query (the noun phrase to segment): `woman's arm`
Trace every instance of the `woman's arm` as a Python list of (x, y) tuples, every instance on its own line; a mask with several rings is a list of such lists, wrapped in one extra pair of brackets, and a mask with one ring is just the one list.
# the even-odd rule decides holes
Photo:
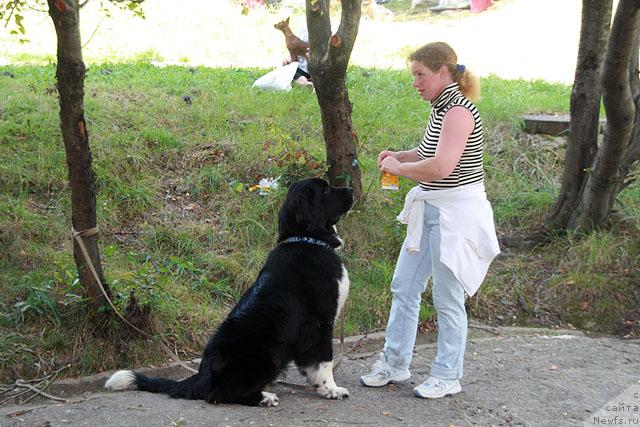
[(419, 161), (420, 159), (417, 153), (419, 149), (415, 148), (410, 150), (398, 152), (398, 156), (396, 157), (401, 163), (414, 162)]
[(414, 147), (414, 149), (406, 151), (399, 151), (397, 152), (388, 150), (384, 150), (379, 154), (377, 162), (379, 168), (383, 160), (387, 157), (392, 157), (396, 159), (401, 163), (410, 162), (415, 162), (419, 160), (417, 153), (418, 149)]
[[(382, 158), (379, 162), (381, 171), (405, 177), (415, 181), (428, 182), (439, 180), (450, 175), (458, 163), (466, 145), (469, 136), (473, 130), (475, 125), (471, 112), (463, 107), (452, 107), (445, 115), (435, 157), (411, 162), (401, 162), (398, 157), (388, 156)], [(405, 153), (416, 152), (412, 154), (417, 158), (417, 148)]]

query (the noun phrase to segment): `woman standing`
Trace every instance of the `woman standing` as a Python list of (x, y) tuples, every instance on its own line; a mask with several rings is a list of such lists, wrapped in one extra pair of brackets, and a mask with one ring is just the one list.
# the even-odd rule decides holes
[(459, 380), (463, 375), (463, 364), (467, 333), (467, 317), (464, 304), (465, 295), (472, 296), (483, 281), (490, 263), (499, 251), (493, 220), (493, 213), (485, 193), (482, 159), (483, 149), (483, 135), (481, 118), (472, 100), (479, 96), (479, 80), (457, 61), (457, 55), (447, 43), (437, 42), (425, 45), (410, 56), (413, 84), (423, 100), (431, 102), (432, 108), (424, 137), (419, 146), (409, 151), (382, 151), (377, 158), (381, 172), (405, 177), (419, 183), (407, 195), (404, 208), (398, 218), (402, 222), (408, 224), (406, 237), (399, 256), (391, 285), (392, 305), (385, 335), (385, 348), (369, 373), (359, 379), (363, 385), (377, 387), (410, 378), (409, 368), (416, 337), (421, 297), (431, 277), (433, 285), (432, 294), (438, 325), (437, 353), (427, 380), (413, 389), (416, 397), (437, 398), (462, 391)]

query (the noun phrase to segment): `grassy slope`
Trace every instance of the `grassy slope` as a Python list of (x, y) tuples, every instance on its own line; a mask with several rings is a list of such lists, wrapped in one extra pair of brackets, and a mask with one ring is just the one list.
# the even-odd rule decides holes
[[(216, 324), (255, 277), (275, 239), (277, 211), (285, 193), (284, 187), (263, 197), (247, 189), (263, 177), (282, 176), (283, 184), (304, 176), (324, 174), (324, 150), (317, 104), (313, 92), (298, 87), (286, 94), (253, 91), (250, 84), (265, 71), (254, 69), (157, 68), (142, 61), (127, 65), (92, 65), (87, 74), (85, 104), (98, 191), (98, 212), (104, 267), (117, 304), (123, 309), (131, 291), (152, 308), (158, 329), (179, 348), (196, 354)], [(71, 375), (124, 365), (160, 362), (146, 343), (127, 344), (126, 334), (115, 325), (105, 325), (105, 338), (96, 338), (84, 320), (69, 235), (69, 193), (66, 182), (65, 158), (58, 128), (53, 66), (0, 67), (0, 293), (0, 377), (30, 376), (47, 367), (72, 362)], [(562, 320), (589, 329), (626, 333), (638, 304), (640, 189), (636, 183), (621, 196), (622, 223), (584, 239), (572, 236), (558, 238), (550, 245), (530, 251), (506, 250), (493, 265), (481, 293), (469, 301), (471, 316), (487, 322), (549, 324)], [(387, 194), (378, 189), (375, 157), (382, 148), (410, 149), (422, 135), (429, 107), (415, 96), (406, 72), (350, 68), (348, 84), (354, 108), (353, 119), (360, 138), (359, 152), (367, 198), (341, 223), (341, 232), (347, 243), (343, 253), (351, 275), (352, 287), (346, 310), (348, 334), (384, 327), (390, 302), (389, 284), (404, 230), (393, 220), (411, 183), (403, 180), (401, 192)], [(487, 188), (494, 207), (499, 234), (508, 235), (535, 229), (554, 200), (563, 162), (562, 140), (520, 133), (517, 115), (532, 111), (567, 112), (569, 87), (537, 81), (506, 81), (491, 77), (483, 80), (484, 98), (478, 105), (485, 121)], [(425, 295), (422, 316), (427, 321), (433, 313), (429, 295)]]

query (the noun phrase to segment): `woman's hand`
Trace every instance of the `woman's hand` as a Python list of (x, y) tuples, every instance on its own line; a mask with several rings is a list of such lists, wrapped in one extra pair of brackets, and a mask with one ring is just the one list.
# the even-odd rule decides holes
[(380, 167), (381, 172), (385, 172), (394, 175), (401, 175), (400, 170), (402, 163), (394, 157), (390, 155), (388, 155), (381, 160)]
[(377, 160), (377, 164), (379, 168), (381, 168), (382, 162), (385, 158), (390, 157), (396, 158), (397, 152), (387, 150), (383, 150), (379, 155)]

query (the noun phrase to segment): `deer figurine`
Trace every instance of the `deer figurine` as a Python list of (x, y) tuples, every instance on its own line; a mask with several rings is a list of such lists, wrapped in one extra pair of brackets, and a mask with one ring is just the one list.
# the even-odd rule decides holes
[(297, 60), (297, 56), (308, 56), (309, 43), (302, 40), (298, 37), (294, 35), (289, 26), (289, 18), (274, 25), (274, 28), (280, 30), (284, 33), (286, 46), (290, 54), (293, 61)]

